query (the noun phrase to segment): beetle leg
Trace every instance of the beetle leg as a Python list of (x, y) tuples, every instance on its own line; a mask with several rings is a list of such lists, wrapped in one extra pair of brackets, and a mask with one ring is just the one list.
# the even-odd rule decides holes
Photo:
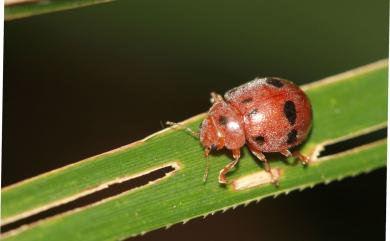
[(240, 156), (240, 149), (234, 149), (233, 151), (232, 149), (233, 157), (234, 157), (234, 161), (231, 162), (222, 169), (219, 174), (219, 183), (224, 184), (228, 183), (227, 182), (225, 175), (238, 163)]
[(204, 151), (204, 156), (207, 158), (208, 157), (211, 150), (210, 148), (205, 148)]
[(211, 97), (210, 102), (213, 104), (217, 102), (219, 102), (223, 101), (223, 97), (220, 95), (214, 92), (212, 92), (210, 93)]
[(288, 150), (286, 148), (286, 150), (279, 152), (286, 157), (293, 157), (298, 158), (303, 165), (307, 165), (311, 163), (310, 158), (304, 155), (297, 151), (295, 151), (292, 153)]
[(254, 150), (256, 149), (249, 147), (250, 151), (260, 160), (264, 163), (263, 164), (265, 171), (269, 173), (271, 177), (272, 183), (278, 186), (278, 180), (273, 174), (271, 170), (271, 168), (268, 161), (263, 153), (260, 151)]

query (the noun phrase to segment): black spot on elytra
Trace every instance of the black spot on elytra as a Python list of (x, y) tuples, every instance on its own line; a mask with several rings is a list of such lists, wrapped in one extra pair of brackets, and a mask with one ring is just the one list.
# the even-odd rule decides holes
[(294, 102), (290, 101), (286, 101), (284, 105), (284, 113), (286, 117), (291, 125), (294, 125), (296, 121), (296, 110)]
[(258, 144), (259, 145), (265, 144), (264, 143), (265, 140), (263, 136), (256, 136), (251, 138)]
[(288, 134), (287, 144), (294, 144), (292, 143), (296, 142), (297, 138), (297, 130), (294, 129), (289, 133)]
[(244, 99), (240, 102), (246, 104), (252, 102), (253, 100), (253, 98), (251, 97), (249, 97)]
[(279, 88), (283, 87), (284, 84), (279, 80), (274, 78), (267, 78), (266, 81), (266, 83), (274, 86), (275, 87)]
[(258, 111), (258, 109), (253, 109), (248, 115), (249, 117), (256, 114)]
[(220, 125), (226, 125), (227, 123), (227, 117), (225, 116), (219, 116), (219, 117), (218, 121)]

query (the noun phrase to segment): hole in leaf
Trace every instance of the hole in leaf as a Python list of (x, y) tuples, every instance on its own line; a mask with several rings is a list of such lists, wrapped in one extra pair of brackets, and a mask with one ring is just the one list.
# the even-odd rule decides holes
[(387, 128), (383, 128), (378, 130), (358, 136), (344, 140), (334, 143), (329, 144), (325, 146), (323, 151), (321, 151), (318, 157), (319, 158), (327, 156), (332, 155), (349, 150), (353, 148), (374, 142), (383, 139), (387, 137)]
[(151, 182), (159, 180), (165, 177), (170, 173), (175, 172), (178, 168), (178, 164), (177, 163), (152, 171), (144, 175), (139, 176), (119, 183), (114, 183), (105, 188), (61, 205), (53, 207), (43, 211), (7, 224), (1, 226), (0, 234), (16, 229), (24, 225), (32, 224), (32, 223), (67, 212), (72, 210), (90, 205), (101, 201), (105, 199), (114, 197), (132, 189), (140, 187), (146, 185)]

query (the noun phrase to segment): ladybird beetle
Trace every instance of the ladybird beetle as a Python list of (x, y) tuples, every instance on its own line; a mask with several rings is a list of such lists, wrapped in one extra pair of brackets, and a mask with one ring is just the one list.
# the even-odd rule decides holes
[(274, 152), (280, 153), (286, 157), (292, 156), (297, 158), (304, 164), (309, 164), (309, 158), (297, 152), (290, 153), (289, 149), (302, 143), (309, 133), (312, 123), (312, 113), (310, 101), (302, 90), (296, 85), (290, 81), (275, 77), (267, 77), (263, 78), (257, 78), (247, 83), (227, 91), (223, 97), (215, 93), (211, 93), (211, 101), (212, 105), (208, 112), (207, 116), (200, 125), (200, 142), (204, 148), (206, 159), (211, 151), (218, 150), (225, 148), (232, 151), (234, 160), (224, 167), (219, 174), (219, 183), (226, 184), (227, 182), (225, 175), (238, 163), (240, 156), (240, 149), (246, 144), (251, 152), (261, 161), (263, 162), (264, 168), (271, 176), (273, 182), (277, 183), (271, 171), (270, 166), (264, 154)]

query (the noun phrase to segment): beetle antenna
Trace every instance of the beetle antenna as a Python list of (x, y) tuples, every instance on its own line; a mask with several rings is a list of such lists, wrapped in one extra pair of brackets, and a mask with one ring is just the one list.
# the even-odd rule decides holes
[(166, 125), (172, 126), (174, 128), (177, 126), (181, 128), (184, 128), (184, 130), (191, 134), (194, 137), (198, 139), (200, 138), (200, 133), (198, 132), (193, 131), (191, 128), (187, 127), (182, 124), (169, 121), (166, 121)]
[(209, 159), (208, 157), (210, 150), (211, 149), (207, 148), (205, 150), (204, 156), (205, 154), (206, 161), (206, 165), (204, 174), (203, 179), (204, 184), (207, 181), (209, 168)]
[(204, 184), (206, 181), (207, 181), (209, 168), (209, 162), (210, 164), (209, 159), (210, 158), (206, 157), (206, 165), (204, 174), (203, 179)]

